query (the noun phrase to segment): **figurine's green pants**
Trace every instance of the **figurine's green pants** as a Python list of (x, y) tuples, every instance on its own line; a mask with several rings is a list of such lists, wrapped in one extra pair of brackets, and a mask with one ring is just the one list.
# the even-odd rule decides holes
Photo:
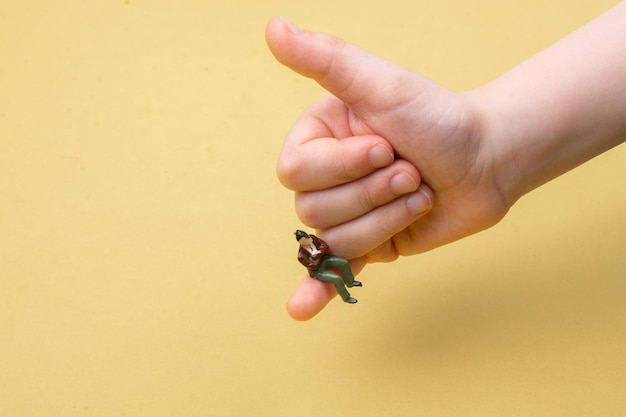
[[(346, 259), (327, 255), (322, 260), (318, 269), (314, 271), (315, 278), (319, 279), (320, 281), (329, 282), (333, 284), (344, 301), (346, 301), (350, 296), (349, 292), (347, 291), (346, 286), (351, 287), (355, 280), (350, 267), (349, 263)], [(337, 272), (326, 270), (329, 268), (339, 268), (343, 272), (341, 276), (336, 273)]]

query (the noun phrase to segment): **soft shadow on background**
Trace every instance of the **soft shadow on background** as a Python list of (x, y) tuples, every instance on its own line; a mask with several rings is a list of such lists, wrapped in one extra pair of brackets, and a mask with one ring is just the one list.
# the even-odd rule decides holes
[(315, 84), (290, 73), (274, 61), (264, 44), (264, 25), (274, 14), (282, 14), (305, 28), (334, 33), (455, 89), (468, 89), (485, 82), (553, 42), (617, 2), (606, 0), (573, 5), (564, 1), (396, 1), (366, 4), (354, 1), (285, 2), (149, 1), (131, 0), (86, 2), (65, 0), (57, 2), (30, 1), (3, 6), (0, 16), (0, 295), (0, 414), (9, 416), (74, 415), (131, 416), (408, 416), (421, 415), (444, 416), (622, 416), (626, 407), (626, 312), (624, 308), (626, 224), (626, 153), (624, 144), (523, 198), (503, 222), (491, 230), (425, 254), (365, 268), (356, 307), (335, 300), (314, 321), (294, 323), (284, 311), (286, 298), (305, 273), (297, 261), (293, 230), (302, 227), (293, 211), (292, 195), (277, 182), (273, 169), (284, 135), (303, 109), (324, 94)]

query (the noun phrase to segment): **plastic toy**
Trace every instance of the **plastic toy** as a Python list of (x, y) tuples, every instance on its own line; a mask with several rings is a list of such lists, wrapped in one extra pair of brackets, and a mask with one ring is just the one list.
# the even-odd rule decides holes
[[(333, 256), (328, 254), (329, 249), (328, 244), (314, 235), (310, 235), (303, 231), (298, 230), (294, 233), (300, 246), (298, 253), (298, 259), (300, 263), (306, 267), (311, 277), (324, 282), (332, 283), (336, 288), (338, 293), (346, 303), (354, 304), (358, 301), (351, 296), (346, 287), (361, 287), (362, 283), (355, 280), (348, 260), (344, 258)], [(341, 271), (341, 275), (336, 272), (335, 267)]]

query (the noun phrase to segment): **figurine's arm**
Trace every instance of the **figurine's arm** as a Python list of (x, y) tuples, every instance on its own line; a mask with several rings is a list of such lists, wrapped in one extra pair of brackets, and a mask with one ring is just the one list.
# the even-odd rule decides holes
[(316, 236), (311, 234), (311, 238), (313, 239), (313, 242), (317, 249), (323, 254), (327, 254), (329, 250), (329, 247), (327, 243)]
[(298, 253), (298, 261), (304, 266), (308, 269), (315, 269), (316, 265), (316, 262), (314, 258), (310, 255), (305, 252), (305, 250), (301, 249)]

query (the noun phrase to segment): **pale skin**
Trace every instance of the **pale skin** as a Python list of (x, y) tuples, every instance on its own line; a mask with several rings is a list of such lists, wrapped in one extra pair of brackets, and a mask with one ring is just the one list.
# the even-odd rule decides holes
[[(296, 212), (302, 221), (331, 246), (333, 254), (349, 259), (356, 274), (369, 262), (392, 262), (396, 257), (424, 252), (496, 225), (519, 198), (541, 185), (624, 141), (626, 129), (626, 2), (620, 3), (572, 34), (485, 85), (469, 92), (453, 92), (422, 76), (369, 53), (332, 35), (303, 31), (278, 16), (270, 21), (265, 33), (270, 50), (280, 62), (300, 74), (313, 79), (332, 94), (309, 107), (289, 132), (277, 164), (278, 179), (295, 193)], [(286, 303), (289, 314), (298, 321), (313, 318), (336, 294), (333, 286), (306, 276)]]

